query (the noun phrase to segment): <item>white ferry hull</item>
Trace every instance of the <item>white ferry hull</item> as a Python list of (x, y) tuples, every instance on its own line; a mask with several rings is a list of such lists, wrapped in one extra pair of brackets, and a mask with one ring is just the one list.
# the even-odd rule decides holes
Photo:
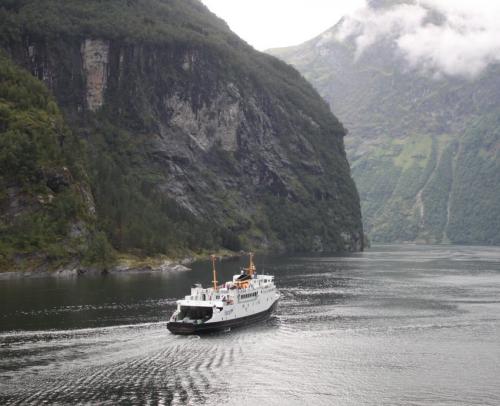
[(168, 330), (173, 334), (182, 335), (203, 334), (216, 332), (225, 330), (229, 328), (236, 328), (266, 320), (276, 308), (279, 299), (276, 299), (270, 307), (263, 311), (246, 316), (220, 321), (207, 322), (200, 324), (182, 322), (170, 321), (167, 325)]

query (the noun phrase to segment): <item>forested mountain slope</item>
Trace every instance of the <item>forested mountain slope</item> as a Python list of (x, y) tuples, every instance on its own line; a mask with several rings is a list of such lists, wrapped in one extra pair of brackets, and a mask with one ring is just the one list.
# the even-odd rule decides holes
[(344, 129), (315, 90), (292, 68), (275, 58), (255, 51), (231, 32), (225, 23), (212, 14), (197, 0), (89, 0), (21, 0), (0, 3), (0, 45), (10, 58), (45, 83), (53, 94), (71, 130), (83, 143), (82, 157), (95, 204), (97, 229), (102, 230), (116, 250), (141, 254), (179, 254), (223, 247), (235, 250), (243, 248), (266, 248), (296, 251), (362, 250), (363, 236), (358, 196), (344, 151)]
[[(79, 258), (83, 262), (98, 262), (107, 258), (97, 257), (106, 249), (104, 237), (95, 231), (95, 209), (81, 155), (83, 150), (82, 145), (67, 127), (57, 106), (46, 87), (27, 72), (15, 65), (0, 51), (0, 270), (11, 270), (44, 267), (49, 263), (56, 265)], [(97, 243), (104, 244), (97, 248)]]
[[(359, 37), (342, 37), (341, 32), (345, 20), (315, 39), (295, 47), (268, 51), (290, 63), (303, 73), (330, 104), (333, 110), (347, 128), (346, 147), (360, 194), (366, 231), (374, 241), (415, 241), (494, 244), (500, 244), (500, 67), (494, 63), (477, 75), (465, 76), (433, 73), (411, 66), (400, 51), (393, 30), (383, 27), (378, 29), (388, 31), (359, 52)], [(395, 5), (402, 3), (407, 8), (416, 2), (409, 1), (372, 1), (371, 25), (379, 12), (386, 10), (385, 19), (395, 18)], [(445, 18), (436, 11), (429, 9), (422, 22), (424, 28), (433, 23), (438, 28)], [(362, 40), (369, 41), (369, 25)], [(395, 21), (394, 25), (397, 29), (403, 22)], [(452, 65), (450, 69), (459, 69)]]

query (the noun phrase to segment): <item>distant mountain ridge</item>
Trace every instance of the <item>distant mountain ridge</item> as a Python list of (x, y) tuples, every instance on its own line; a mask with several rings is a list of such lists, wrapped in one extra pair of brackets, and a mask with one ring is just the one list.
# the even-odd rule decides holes
[[(11, 59), (43, 82), (53, 94), (72, 133), (85, 144), (82, 158), (95, 204), (95, 226), (104, 234), (116, 251), (144, 255), (179, 255), (218, 249), (275, 249), (293, 251), (330, 251), (359, 250), (363, 248), (363, 234), (358, 194), (351, 176), (344, 148), (344, 128), (310, 84), (295, 70), (277, 59), (254, 50), (230, 31), (227, 25), (196, 0), (89, 0), (25, 0), (3, 2), (0, 6), (0, 45)], [(7, 206), (11, 196), (0, 196)]]
[[(391, 34), (377, 40), (357, 56), (355, 36), (342, 41), (338, 37), (342, 22), (318, 37), (299, 46), (268, 51), (294, 66), (313, 84), (347, 128), (346, 148), (361, 198), (365, 229), (373, 240), (386, 242), (411, 241), (492, 244), (500, 244), (500, 66), (493, 64), (473, 79), (454, 76), (441, 75), (437, 77), (410, 66), (396, 47)], [(438, 11), (431, 10), (428, 16), (437, 25), (442, 19)], [(386, 9), (394, 6), (395, 2), (376, 1), (377, 8)]]

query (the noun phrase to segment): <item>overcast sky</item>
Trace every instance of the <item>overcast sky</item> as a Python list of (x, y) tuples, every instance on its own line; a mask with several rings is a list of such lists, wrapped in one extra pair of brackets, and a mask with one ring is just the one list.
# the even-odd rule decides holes
[(365, 4), (365, 0), (201, 0), (209, 9), (227, 22), (233, 31), (258, 50), (295, 45), (315, 37), (338, 22), (342, 16), (351, 12)]

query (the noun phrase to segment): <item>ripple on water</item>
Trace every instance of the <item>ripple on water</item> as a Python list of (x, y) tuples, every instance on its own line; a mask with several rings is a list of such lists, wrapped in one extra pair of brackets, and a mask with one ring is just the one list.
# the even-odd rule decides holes
[[(500, 299), (500, 249), (385, 246), (349, 257), (283, 258), (269, 261), (268, 270), (275, 269), (282, 296), (277, 312), (269, 321), (252, 327), (206, 337), (177, 337), (167, 332), (165, 319), (174, 306), (171, 298), (148, 298), (148, 289), (136, 301), (125, 303), (113, 299), (100, 303), (52, 305), (44, 309), (25, 309), (23, 317), (34, 318), (49, 313), (78, 317), (104, 312), (115, 315), (108, 325), (74, 329), (41, 329), (37, 331), (13, 331), (0, 333), (0, 404), (11, 404), (213, 404), (271, 405), (334, 404), (350, 405), (369, 404), (500, 404), (500, 390), (497, 383), (500, 372)], [(132, 320), (148, 319), (157, 307), (164, 314), (161, 320), (145, 323), (121, 323), (133, 312)], [(185, 273), (179, 286), (190, 285), (189, 275)]]

